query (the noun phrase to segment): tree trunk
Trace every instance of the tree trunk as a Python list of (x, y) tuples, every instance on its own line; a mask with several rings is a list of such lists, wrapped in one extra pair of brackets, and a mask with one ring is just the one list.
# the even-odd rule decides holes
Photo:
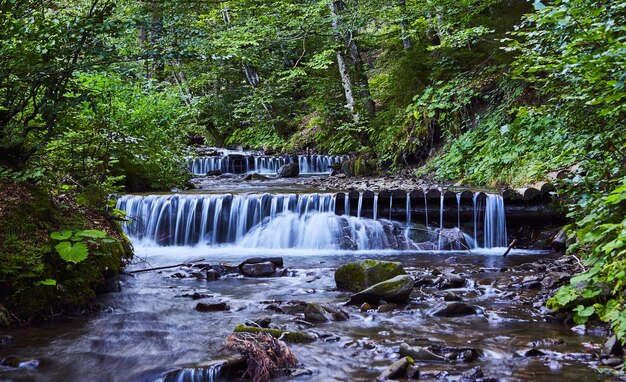
[(406, 50), (411, 48), (411, 41), (406, 30), (407, 26), (406, 15), (406, 1), (404, 0), (398, 0), (398, 4), (401, 10), (401, 18), (400, 23), (401, 29), (403, 48)]
[[(346, 101), (345, 107), (349, 110), (352, 115), (355, 122), (359, 122), (359, 115), (355, 108), (355, 103), (353, 93), (353, 88), (352, 81), (350, 77), (344, 54), (341, 48), (336, 51), (338, 67), (340, 73), (342, 85)], [(329, 5), (331, 16), (333, 33), (336, 41), (342, 45), (343, 45), (339, 25), (338, 5), (332, 0)]]
[(356, 32), (351, 32), (348, 46), (351, 60), (352, 60), (355, 70), (355, 77), (358, 89), (359, 89), (359, 97), (361, 101), (364, 112), (370, 117), (374, 116), (375, 112), (375, 105), (371, 97), (371, 93), (369, 87), (369, 82), (365, 70), (362, 58), (357, 44), (355, 39), (356, 35)]

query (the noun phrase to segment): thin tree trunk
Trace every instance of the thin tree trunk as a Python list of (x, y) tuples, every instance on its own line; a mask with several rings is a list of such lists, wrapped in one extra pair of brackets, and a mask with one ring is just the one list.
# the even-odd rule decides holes
[(398, 5), (400, 6), (401, 12), (401, 18), (400, 23), (401, 29), (403, 48), (406, 50), (410, 49), (412, 45), (406, 29), (407, 29), (406, 12), (406, 1), (404, 0), (398, 0)]
[(357, 44), (355, 40), (356, 32), (351, 32), (348, 46), (351, 60), (352, 60), (355, 70), (355, 77), (359, 92), (359, 97), (362, 103), (364, 110), (368, 117), (374, 116), (375, 112), (375, 105), (371, 97), (371, 93), (369, 87), (369, 82), (365, 70), (362, 58)]
[[(355, 122), (359, 122), (359, 115), (355, 108), (355, 104), (353, 92), (353, 87), (345, 57), (342, 49), (337, 49), (337, 62), (346, 101), (345, 107), (349, 110), (352, 115)], [(333, 33), (337, 42), (343, 44), (339, 27), (339, 17), (337, 4), (332, 0), (329, 5), (331, 16)]]

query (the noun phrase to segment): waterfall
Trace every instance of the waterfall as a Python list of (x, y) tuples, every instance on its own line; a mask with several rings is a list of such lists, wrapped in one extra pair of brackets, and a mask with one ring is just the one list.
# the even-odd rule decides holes
[[(397, 228), (399, 223), (388, 224), (393, 218), (402, 221), (404, 227), (409, 227), (412, 219), (412, 203), (410, 194), (406, 194), (405, 211), (393, 211), (393, 194), (389, 194), (389, 220), (379, 217), (379, 195), (360, 192), (355, 210), (351, 211), (349, 194), (344, 192), (343, 216), (336, 216), (336, 194), (215, 194), (131, 195), (122, 196), (117, 201), (117, 209), (124, 211), (128, 220), (123, 226), (125, 233), (135, 241), (163, 246), (204, 244), (211, 246), (256, 244), (271, 248), (279, 246), (310, 248), (326, 248), (328, 244), (333, 248), (370, 248), (382, 249), (379, 228), (384, 228), (387, 241), (407, 243), (410, 236), (406, 230)], [(464, 237), (470, 247), (504, 247), (508, 244), (503, 196), (495, 194), (475, 193), (473, 197), (473, 219), (463, 225), (461, 196), (456, 194), (456, 212), (452, 203), (446, 206), (444, 194), (439, 196), (439, 225), (430, 228), (439, 234), (435, 248), (446, 249), (448, 244), (442, 238), (441, 232), (458, 237)], [(424, 196), (425, 223), (428, 230), (428, 197)], [(404, 230), (404, 239), (391, 239), (389, 235), (393, 236)], [(364, 218), (372, 207), (372, 219)], [(366, 244), (363, 237), (367, 237), (374, 243)], [(469, 227), (468, 233), (460, 230), (462, 226)], [(448, 223), (453, 226), (455, 221), (457, 226), (452, 228), (445, 227)], [(384, 222), (376, 226), (375, 221)], [(305, 227), (311, 223), (316, 227)]]
[(406, 221), (407, 227), (411, 222), (411, 202), (410, 193), (407, 192), (406, 199)]
[(375, 220), (377, 219), (378, 205), (378, 198), (379, 196), (377, 192), (374, 196), (373, 207), (373, 219)]
[(506, 227), (505, 214), (503, 198), (499, 195), (487, 194), (485, 209), (484, 228), (484, 242), (483, 247), (487, 248), (498, 247), (507, 247), (508, 243)]
[[(292, 156), (273, 156), (257, 155), (246, 152), (229, 152), (218, 156), (198, 157), (190, 160), (189, 167), (192, 173), (196, 175), (204, 175), (211, 171), (215, 171), (219, 170), (223, 173), (233, 173), (237, 174), (254, 172), (267, 175), (272, 174), (276, 174), (279, 168), (285, 164), (295, 162)], [(340, 163), (348, 157), (344, 156), (316, 155), (298, 155), (297, 160), (301, 174), (331, 174), (333, 164)]]

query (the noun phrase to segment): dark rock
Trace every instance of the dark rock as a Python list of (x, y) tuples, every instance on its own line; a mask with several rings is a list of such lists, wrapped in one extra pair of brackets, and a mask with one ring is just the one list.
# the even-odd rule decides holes
[(449, 292), (444, 295), (444, 301), (449, 302), (461, 301), (461, 297), (454, 293)]
[(525, 357), (535, 357), (544, 356), (545, 354), (544, 352), (540, 350), (535, 348), (530, 348), (532, 349), (527, 349), (519, 351), (518, 352), (519, 355)]
[(304, 311), (304, 318), (310, 322), (323, 322), (330, 321), (330, 315), (328, 311), (323, 307), (319, 304), (315, 303), (308, 303)]
[(307, 304), (307, 302), (294, 300), (295, 301), (290, 301), (286, 304), (282, 306), (281, 306), (283, 314), (295, 315), (299, 314), (303, 314), (306, 308)]
[(244, 265), (249, 264), (255, 264), (267, 262), (270, 262), (276, 266), (274, 267), (280, 268), (284, 266), (284, 262), (282, 257), (264, 257), (262, 258), (251, 258), (247, 259), (238, 265), (238, 268), (241, 269)]
[(263, 175), (257, 173), (253, 173), (251, 174), (247, 174), (242, 177), (241, 180), (246, 181), (254, 180), (255, 181), (259, 181), (268, 180), (269, 178)]
[(447, 275), (439, 284), (438, 288), (440, 289), (444, 289), (461, 288), (465, 286), (466, 280), (465, 278), (459, 275), (455, 275), (451, 274), (452, 275)]
[(334, 276), (338, 289), (347, 290), (353, 292), (358, 292), (373, 285), (392, 278), (399, 275), (403, 275), (406, 273), (400, 263), (396, 262), (381, 261), (375, 260), (364, 260), (346, 264), (337, 269)]
[(0, 335), (0, 346), (4, 346), (11, 345), (15, 343), (15, 339), (13, 336), (7, 335)]
[(295, 163), (288, 163), (284, 165), (283, 165), (279, 168), (277, 173), (280, 178), (293, 178), (298, 177), (300, 171), (298, 163), (293, 162)]
[(185, 276), (184, 274), (180, 272), (177, 272), (171, 275), (172, 278), (186, 278), (186, 274)]
[(183, 294), (182, 297), (189, 297), (193, 299), (191, 300), (197, 300), (199, 299), (212, 297), (211, 295), (203, 294), (196, 292), (192, 293), (194, 294)]
[(255, 324), (262, 328), (268, 328), (271, 323), (271, 318), (269, 317), (262, 317), (262, 318), (255, 320)]
[(478, 314), (479, 310), (475, 307), (464, 303), (456, 302), (450, 303), (444, 303), (431, 308), (428, 312), (429, 315), (443, 317), (454, 317), (461, 316)]
[(532, 290), (538, 290), (542, 288), (542, 286), (541, 282), (537, 281), (533, 281), (525, 283), (522, 284), (522, 288)]
[(201, 302), (197, 304), (195, 309), (200, 312), (210, 312), (223, 311), (230, 310), (230, 308), (225, 302), (213, 303), (203, 303)]
[(374, 285), (358, 293), (351, 296), (350, 301), (351, 304), (360, 305), (365, 302), (374, 303), (379, 303), (380, 300), (397, 303), (406, 303), (413, 289), (414, 280), (411, 276), (405, 275), (399, 275), (393, 278)]
[(214, 170), (211, 170), (206, 173), (206, 176), (220, 176), (222, 175), (222, 171), (218, 169)]
[(399, 308), (399, 306), (395, 304), (391, 303), (387, 303), (389, 304), (384, 304), (379, 306), (377, 310), (379, 313), (383, 313), (390, 312)]
[(602, 364), (608, 366), (614, 367), (623, 364), (624, 361), (623, 358), (615, 357), (610, 357), (602, 360)]
[(206, 271), (206, 280), (209, 281), (213, 281), (219, 279), (221, 276), (220, 272), (218, 270), (214, 269), (211, 269)]
[(551, 241), (550, 246), (553, 249), (559, 251), (564, 251), (566, 248), (567, 239), (567, 235), (564, 230), (560, 230)]
[(205, 280), (206, 278), (206, 274), (202, 272), (192, 272), (191, 275), (195, 277), (199, 280)]
[(386, 370), (382, 372), (378, 378), (378, 380), (382, 380), (399, 379), (405, 377), (407, 372), (408, 367), (413, 364), (413, 360), (409, 357), (404, 357), (390, 365)]
[(241, 267), (241, 271), (243, 275), (250, 277), (265, 277), (272, 276), (276, 270), (274, 264), (270, 262), (261, 262), (263, 263), (246, 264)]
[(622, 354), (622, 347), (621, 342), (617, 339), (616, 335), (612, 335), (605, 343), (602, 350), (602, 355), (617, 355), (621, 356)]

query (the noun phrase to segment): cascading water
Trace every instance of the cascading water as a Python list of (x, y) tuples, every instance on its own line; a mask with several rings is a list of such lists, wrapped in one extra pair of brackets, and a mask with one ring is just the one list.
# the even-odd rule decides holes
[[(366, 201), (363, 193), (359, 193), (355, 219), (351, 216), (350, 199), (348, 193), (338, 195), (344, 198), (342, 217), (336, 215), (337, 194), (277, 194), (219, 195), (197, 194), (153, 195), (148, 196), (128, 195), (118, 199), (117, 208), (124, 211), (129, 220), (123, 228), (133, 240), (165, 246), (206, 244), (211, 246), (228, 245), (269, 248), (358, 249), (381, 249), (390, 248), (381, 237), (386, 236), (386, 242), (396, 242), (398, 238), (390, 239), (401, 231), (399, 224), (390, 222), (393, 212), (393, 195), (389, 195), (389, 220), (378, 220), (379, 195), (375, 194)], [(477, 193), (473, 196), (473, 237), (461, 231), (461, 201), (457, 195), (457, 228), (444, 228), (444, 197), (440, 196), (438, 233), (436, 237), (436, 248), (443, 249), (446, 244), (441, 233), (445, 231), (455, 237), (463, 237), (470, 248), (507, 247), (507, 238), (504, 203), (501, 195)], [(412, 212), (410, 194), (407, 194), (405, 211), (406, 227), (410, 227)], [(428, 201), (425, 196), (424, 202), (427, 230), (428, 218)], [(410, 243), (398, 247), (411, 248)], [(373, 215), (366, 215), (370, 208)], [(371, 216), (375, 219), (367, 219), (362, 217)], [(407, 230), (405, 237), (409, 242)]]
[[(281, 166), (285, 164), (294, 162), (294, 157), (290, 156), (269, 156), (245, 154), (227, 154), (229, 155), (216, 156), (198, 157), (191, 160), (190, 165), (191, 172), (196, 175), (204, 175), (211, 171), (220, 171), (223, 173), (233, 173), (238, 174), (255, 172), (262, 174), (276, 174)], [(332, 166), (341, 162), (347, 157), (343, 156), (315, 155), (299, 155), (297, 158), (301, 174), (330, 174), (332, 171)]]

